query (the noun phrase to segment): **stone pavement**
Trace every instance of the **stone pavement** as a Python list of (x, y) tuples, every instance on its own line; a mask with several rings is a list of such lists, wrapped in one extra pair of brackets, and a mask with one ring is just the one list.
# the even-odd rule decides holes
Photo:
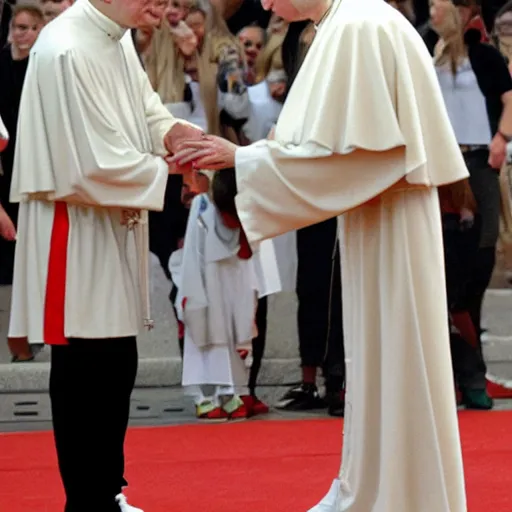
[[(185, 404), (179, 387), (181, 366), (174, 319), (168, 298), (169, 285), (157, 263), (153, 260), (153, 302), (155, 329), (139, 338), (140, 366), (132, 408), (132, 418), (135, 424), (176, 423), (193, 420), (193, 412), (189, 404)], [(37, 357), (35, 362), (11, 365), (5, 341), (7, 328), (9, 295), (6, 289), (0, 287), (0, 430), (49, 426), (49, 412), (47, 391), (49, 370), (49, 351), (47, 347)], [(291, 294), (284, 294), (269, 298), (269, 321), (266, 356), (260, 378), (261, 389), (260, 394), (272, 404), (288, 385), (296, 382), (300, 379), (296, 325), (296, 298)], [(498, 269), (492, 285), (499, 287), (488, 292), (485, 304), (484, 323), (488, 330), (485, 336), (485, 353), (491, 374), (506, 380), (512, 380), (512, 292), (502, 271)], [(500, 407), (509, 407), (510, 402), (503, 402)], [(270, 418), (281, 417), (281, 413), (276, 413)]]

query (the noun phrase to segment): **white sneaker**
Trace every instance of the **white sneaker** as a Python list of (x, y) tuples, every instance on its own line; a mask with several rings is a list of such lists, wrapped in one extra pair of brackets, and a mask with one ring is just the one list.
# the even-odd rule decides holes
[(338, 491), (340, 483), (339, 479), (335, 479), (332, 483), (330, 488), (328, 492), (320, 502), (307, 512), (335, 512), (336, 501), (338, 496)]
[(121, 512), (143, 512), (141, 509), (133, 507), (127, 503), (127, 500), (124, 494), (118, 494), (115, 499), (118, 503), (120, 507)]

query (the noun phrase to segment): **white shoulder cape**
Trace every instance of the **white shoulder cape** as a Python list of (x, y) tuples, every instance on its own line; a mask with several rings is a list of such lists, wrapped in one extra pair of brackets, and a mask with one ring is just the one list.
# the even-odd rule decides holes
[(334, 4), (328, 16), (321, 25), (282, 110), (276, 129), (276, 140), (283, 145), (319, 147), (343, 155), (359, 150), (381, 152), (404, 146), (406, 153), (404, 175), (409, 183), (436, 186), (465, 178), (467, 174), (446, 110), (431, 58), (421, 38), (412, 25), (397, 11), (382, 0), (334, 0)]

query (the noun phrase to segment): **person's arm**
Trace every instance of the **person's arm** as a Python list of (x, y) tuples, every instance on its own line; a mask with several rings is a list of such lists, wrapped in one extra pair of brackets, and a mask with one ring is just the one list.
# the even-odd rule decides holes
[(169, 161), (182, 165), (192, 161), (198, 169), (219, 169), (232, 167), (236, 169), (238, 193), (236, 203), (240, 219), (250, 242), (256, 242), (323, 221), (341, 214), (365, 203), (387, 190), (406, 176), (405, 147), (399, 140), (389, 150), (377, 151), (356, 150), (344, 155), (334, 153), (318, 144), (311, 143), (302, 146), (284, 145), (272, 140), (263, 140), (246, 147), (239, 147), (219, 137), (207, 136), (204, 140), (197, 142), (187, 142), (177, 155)]
[[(124, 133), (118, 112), (106, 98), (97, 92), (98, 88), (95, 64), (88, 62), (87, 55), (70, 51), (58, 56), (35, 53), (31, 58), (27, 74), (36, 73), (25, 82), (25, 88), (21, 103), (19, 125), (20, 133), (33, 133), (33, 118), (46, 126), (45, 134), (33, 134), (37, 137), (47, 137), (45, 142), (40, 141), (35, 145), (36, 151), (21, 151), (19, 144), (16, 151), (16, 167), (20, 169), (40, 164), (52, 166), (52, 174), (74, 192), (73, 200), (81, 201), (85, 204), (161, 210), (169, 170), (164, 159), (153, 154), (142, 152), (134, 146)], [(34, 106), (34, 99), (44, 88), (45, 100), (40, 109)], [(118, 94), (130, 94), (120, 90)]]
[(131, 52), (132, 61), (131, 64), (139, 67), (139, 76), (141, 87), (141, 92), (144, 103), (146, 120), (150, 133), (153, 149), (153, 154), (158, 155), (163, 157), (170, 153), (173, 153), (178, 144), (183, 140), (196, 139), (200, 138), (203, 132), (200, 128), (192, 124), (174, 117), (163, 104), (159, 96), (154, 90), (148, 77), (148, 75), (135, 59), (136, 55), (135, 49), (131, 40), (128, 44), (127, 52)]
[[(489, 165), (496, 169), (500, 169), (505, 161), (507, 144), (512, 138), (512, 79), (505, 59), (497, 49), (486, 44), (480, 44), (473, 49), (470, 45), (469, 56), (481, 90), (487, 100), (488, 105), (492, 105), (493, 99), (501, 98), (503, 106), (496, 132), (491, 142), (490, 147)], [(490, 110), (491, 125), (494, 117), (494, 124), (497, 120), (494, 112)], [(495, 124), (492, 132), (496, 130)]]
[(332, 218), (367, 202), (384, 192), (403, 178), (405, 171), (405, 148), (400, 147), (384, 152), (370, 152), (358, 150), (346, 155), (334, 154), (318, 146), (312, 147), (282, 146), (276, 141), (261, 141), (253, 145), (237, 149), (235, 156), (238, 192), (236, 203), (239, 216), (249, 240), (255, 242), (270, 238)]
[(512, 138), (512, 90), (509, 90), (502, 95), (503, 108), (503, 112), (500, 121), (498, 129), (500, 133), (504, 134), (508, 137)]
[(9, 241), (14, 241), (16, 238), (16, 230), (14, 225), (12, 221), (3, 208), (0, 203), (0, 236)]

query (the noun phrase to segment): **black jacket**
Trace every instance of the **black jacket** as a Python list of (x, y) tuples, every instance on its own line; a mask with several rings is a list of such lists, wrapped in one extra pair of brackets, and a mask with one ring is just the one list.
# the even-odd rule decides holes
[(465, 40), (468, 50), (468, 57), (472, 68), (476, 76), (479, 87), (486, 100), (487, 111), (492, 134), (497, 133), (499, 123), (503, 110), (502, 94), (512, 90), (512, 79), (505, 59), (496, 48), (488, 44), (480, 42), (480, 31), (473, 29), (466, 32), (465, 36)]

